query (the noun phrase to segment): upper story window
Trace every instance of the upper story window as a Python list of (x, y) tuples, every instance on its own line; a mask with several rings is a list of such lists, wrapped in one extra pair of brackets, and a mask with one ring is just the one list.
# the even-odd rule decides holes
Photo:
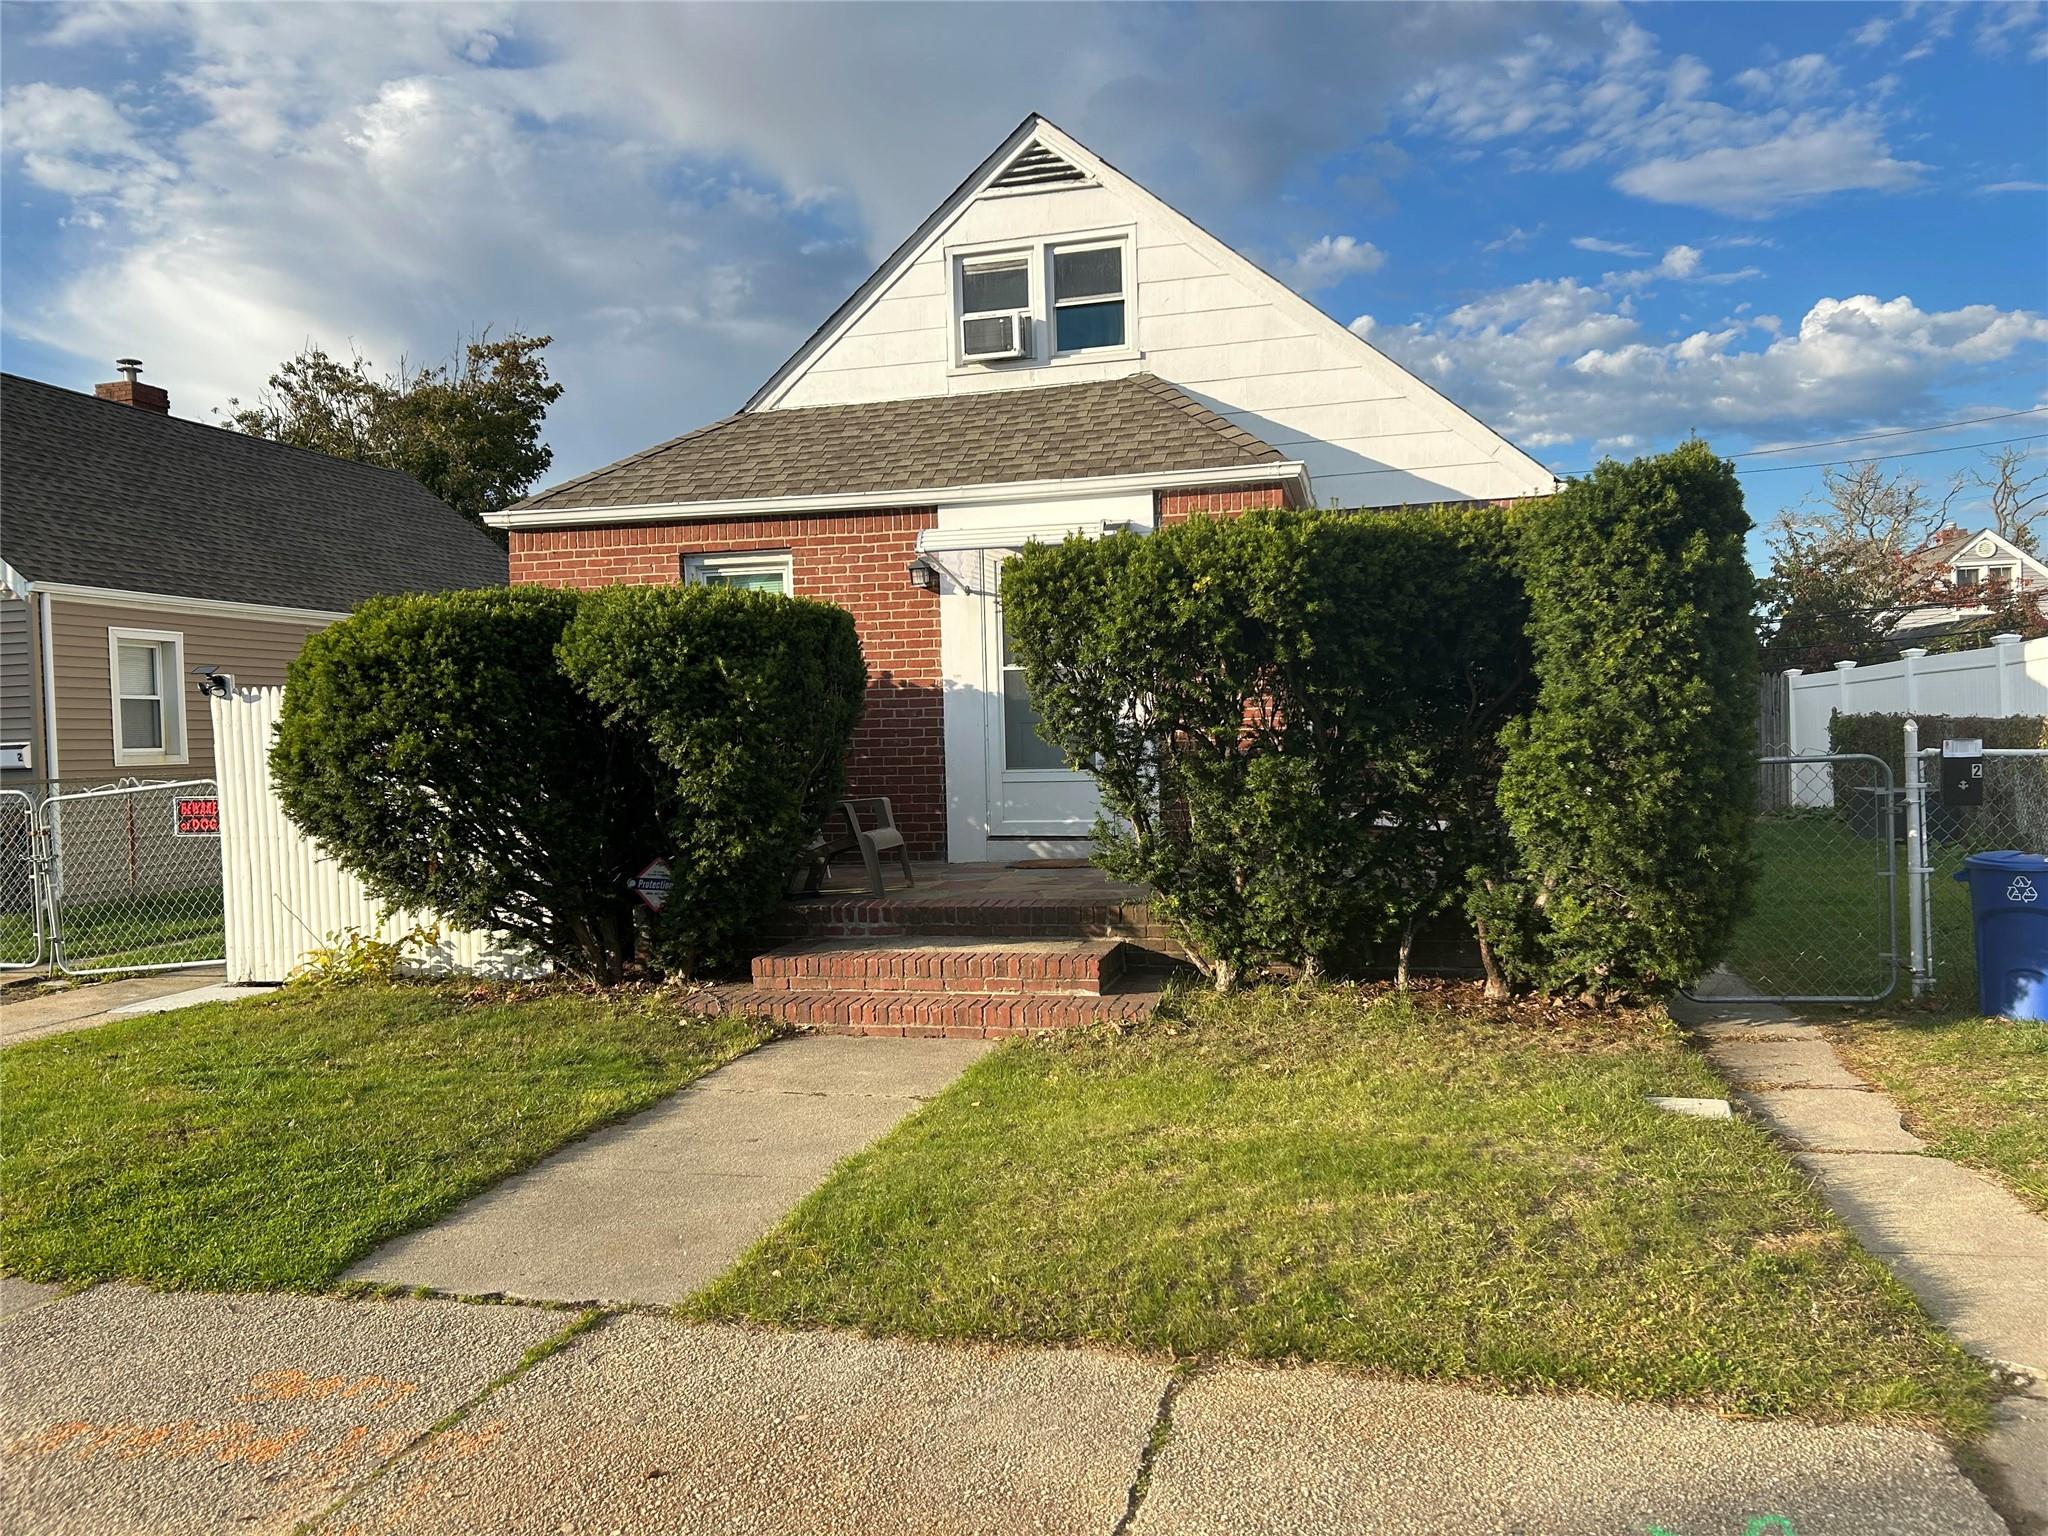
[(719, 585), (791, 595), (793, 588), (792, 557), (787, 551), (689, 555), (685, 557), (683, 573), (686, 584)]
[(112, 628), (108, 629), (113, 700), (114, 759), (117, 766), (185, 763), (187, 756), (182, 701), (177, 683), (182, 675), (182, 635), (175, 633)]
[(954, 364), (956, 369), (1023, 368), (1102, 360), (1116, 354), (1134, 359), (1131, 308), (1134, 230), (1083, 230), (1019, 243), (992, 244), (949, 251), (954, 309)]
[(1052, 257), (1053, 350), (1058, 353), (1123, 346), (1126, 339), (1124, 246), (1120, 243), (1054, 249)]

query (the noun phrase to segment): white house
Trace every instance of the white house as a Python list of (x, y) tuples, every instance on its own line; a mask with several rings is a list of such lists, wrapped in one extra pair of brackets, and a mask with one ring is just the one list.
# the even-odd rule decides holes
[(849, 765), (854, 793), (891, 795), (910, 845), (921, 856), (973, 861), (1070, 850), (1089, 833), (1097, 807), (1093, 785), (1038, 739), (1020, 675), (1007, 662), (996, 576), (1002, 559), (1029, 540), (1154, 527), (1186, 517), (1286, 505), (1380, 507), (1548, 495), (1556, 482), (1542, 465), (1055, 126), (1035, 114), (1017, 127), (732, 416), (539, 493), (493, 520), (510, 532), (513, 580), (559, 584), (698, 581), (762, 586), (837, 602), (853, 611), (872, 673), (869, 707)]

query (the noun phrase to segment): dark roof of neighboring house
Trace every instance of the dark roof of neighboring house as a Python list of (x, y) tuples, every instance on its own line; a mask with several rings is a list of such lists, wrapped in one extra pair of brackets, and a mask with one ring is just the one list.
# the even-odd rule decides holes
[(1280, 452), (1155, 376), (1140, 374), (1102, 381), (738, 414), (532, 496), (513, 510), (568, 509), (934, 489), (955, 486), (1187, 471), (1281, 461)]
[(404, 473), (356, 463), (10, 375), (0, 375), (0, 557), (26, 580), (339, 612), (374, 594), (501, 585), (507, 581), (507, 557), (495, 541)]

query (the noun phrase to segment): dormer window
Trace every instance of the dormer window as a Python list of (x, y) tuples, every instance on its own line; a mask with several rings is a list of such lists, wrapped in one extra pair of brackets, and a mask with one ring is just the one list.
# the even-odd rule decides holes
[(1054, 249), (1052, 257), (1053, 350), (1058, 353), (1123, 346), (1126, 338), (1124, 268), (1124, 246), (1120, 243)]

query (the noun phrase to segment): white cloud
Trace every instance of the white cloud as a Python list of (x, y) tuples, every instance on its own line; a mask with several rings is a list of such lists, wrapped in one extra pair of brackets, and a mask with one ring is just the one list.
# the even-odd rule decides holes
[(1602, 281), (1605, 286), (1620, 289), (1640, 288), (1661, 279), (1700, 284), (1725, 285), (1744, 281), (1761, 275), (1760, 269), (1753, 266), (1727, 271), (1707, 270), (1702, 250), (1691, 245), (1680, 244), (1669, 247), (1653, 267), (1604, 274)]
[(1522, 250), (1542, 232), (1542, 225), (1532, 230), (1517, 225), (1511, 227), (1500, 236), (1483, 244), (1480, 249), (1486, 253)]
[(1362, 316), (1352, 328), (1526, 446), (1591, 450), (1671, 440), (1691, 430), (1788, 430), (1903, 418), (1931, 408), (1933, 390), (2017, 366), (2038, 372), (2038, 349), (2048, 344), (2048, 316), (1984, 305), (1925, 312), (1904, 295), (1887, 301), (1868, 295), (1816, 301), (1792, 334), (1778, 334), (1778, 318), (1764, 315), (1665, 339), (1649, 334), (1628, 299), (1567, 279), (1527, 282), (1461, 306), (1436, 321), (1389, 327)]
[(1979, 52), (1992, 57), (2019, 57), (2033, 63), (2048, 59), (2048, 10), (2037, 0), (2003, 0), (2003, 3), (1982, 5), (1976, 9), (1973, 42)]
[(1845, 190), (1911, 190), (1929, 167), (1892, 155), (1877, 92), (1851, 90), (1829, 59), (1810, 53), (1741, 72), (1728, 83), (1745, 103), (1737, 107), (1716, 97), (1711, 72), (1696, 58), (1660, 59), (1654, 38), (1626, 16), (1609, 16), (1603, 42), (1592, 45), (1538, 34), (1516, 55), (1484, 65), (1460, 63), (1424, 76), (1408, 98), (1417, 125), (1457, 144), (1499, 146), (1509, 168), (1569, 171), (1613, 164), (1613, 186), (1645, 199), (1755, 217)]
[(1349, 277), (1378, 271), (1387, 262), (1385, 253), (1369, 242), (1362, 242), (1347, 234), (1335, 236), (1325, 235), (1305, 246), (1286, 265), (1284, 273), (1291, 286), (1305, 294), (1335, 285)]
[(2048, 182), (2025, 180), (2009, 180), (1985, 184), (1975, 190), (1981, 194), (2032, 193), (2048, 192)]
[(1893, 19), (1874, 17), (1866, 21), (1851, 34), (1851, 42), (1857, 46), (1869, 48), (1881, 45), (1890, 34), (1896, 23)]
[(29, 82), (8, 91), (4, 99), (5, 153), (35, 185), (79, 199), (122, 198), (140, 204), (161, 181), (175, 177), (176, 167), (143, 143), (134, 126), (110, 99), (90, 89)]
[(1643, 249), (1621, 242), (1612, 241), (1596, 237), (1581, 236), (1572, 238), (1570, 244), (1580, 250), (1595, 253), (1621, 256), (1639, 259), (1648, 255)]
[(1831, 120), (1802, 116), (1774, 137), (1751, 144), (1711, 148), (1692, 155), (1658, 157), (1628, 168), (1613, 178), (1618, 189), (1650, 200), (1757, 218), (1798, 203), (1849, 190), (1902, 191), (1918, 185), (1929, 166), (1892, 158), (1873, 123), (1861, 113)]
[[(1341, 154), (1360, 167), (1346, 194), (1367, 197), (1371, 178), (1399, 174), (1404, 157), (1380, 137), (1417, 73), (1520, 51), (1528, 18), (1506, 10), (1214, 7), (1189, 20), (1162, 7), (1071, 12), (1065, 67), (1021, 92), (989, 89), (982, 63), (1038, 14), (997, 7), (820, 7), (805, 11), (743, 6), (548, 7), (479, 1), (429, 6), (126, 6), (9, 8), (6, 141), (9, 223), (19, 189), (64, 204), (34, 265), (9, 259), (6, 332), (79, 358), (79, 383), (116, 355), (142, 354), (186, 415), (250, 391), (309, 338), (393, 363), (401, 349), (432, 358), (483, 322), (554, 333), (551, 362), (570, 390), (550, 416), (559, 472), (577, 471), (708, 420), (736, 405), (1032, 107), (1039, 107), (1227, 238), (1303, 245), (1305, 281), (1366, 270), (1382, 257), (1367, 241), (1271, 226), (1280, 186)], [(1598, 36), (1599, 18), (1573, 11), (1544, 20), (1561, 47)], [(1346, 59), (1341, 77), (1303, 83), (1301, 58)]]

